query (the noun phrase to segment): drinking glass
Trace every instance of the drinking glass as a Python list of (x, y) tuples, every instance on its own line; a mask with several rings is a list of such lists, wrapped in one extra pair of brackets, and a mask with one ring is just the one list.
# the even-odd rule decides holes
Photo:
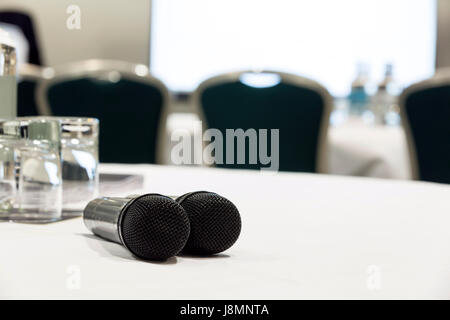
[(9, 214), (13, 207), (16, 200), (17, 190), (17, 184), (16, 180), (17, 174), (16, 164), (17, 154), (16, 148), (20, 141), (20, 140), (14, 137), (0, 135), (0, 220), (9, 220)]
[(99, 163), (98, 148), (99, 122), (96, 118), (74, 117), (37, 116), (39, 117), (29, 117), (17, 118), (23, 120), (31, 120), (41, 119), (45, 120), (58, 121), (61, 126), (61, 138), (60, 142), (62, 167), (63, 191), (63, 215), (68, 216), (81, 215), (84, 208), (87, 203), (98, 196), (99, 184), (98, 161)]
[(98, 196), (99, 183), (98, 162), (98, 146), (99, 120), (92, 118), (83, 118), (67, 117), (65, 118), (51, 118), (61, 120), (62, 132), (62, 137), (61, 142), (63, 189), (63, 210), (65, 214), (76, 213), (80, 214), (87, 203)]
[(5, 151), (7, 160), (14, 159), (15, 169), (10, 175), (11, 180), (13, 176), (16, 182), (15, 189), (15, 194), (12, 198), (11, 204), (6, 211), (7, 220), (23, 222), (50, 222), (61, 218), (62, 204), (62, 191), (61, 148), (61, 127), (59, 121), (43, 119), (34, 119), (30, 120), (18, 119), (19, 120), (1, 121), (0, 126), (0, 133), (16, 142), (7, 144), (13, 149), (12, 154)]

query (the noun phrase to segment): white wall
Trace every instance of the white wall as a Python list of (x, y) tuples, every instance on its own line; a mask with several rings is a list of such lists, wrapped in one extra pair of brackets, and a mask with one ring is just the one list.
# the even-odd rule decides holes
[[(23, 9), (33, 16), (41, 46), (41, 55), (44, 65), (55, 65), (71, 61), (80, 60), (90, 58), (117, 59), (146, 64), (149, 64), (149, 48), (151, 5), (151, 0), (1, 0), (0, 9)], [(81, 8), (81, 30), (69, 30), (66, 26), (66, 21), (69, 15), (66, 11), (68, 6), (74, 4)]]
[(264, 69), (284, 71), (304, 76), (319, 81), (335, 96), (347, 96), (354, 78), (357, 64), (367, 64), (371, 83), (376, 84), (384, 79), (385, 63), (393, 63), (395, 80), (403, 87), (434, 74), (435, 59), (436, 6), (432, 0), (276, 0), (154, 0), (152, 41), (151, 61), (153, 74), (163, 80), (170, 89), (177, 91), (191, 91), (203, 80), (213, 75), (235, 70), (252, 69)]
[[(35, 20), (38, 34), (41, 44), (41, 56), (45, 64), (52, 65), (89, 58), (121, 59), (145, 64), (149, 64), (149, 51), (151, 4), (151, 0), (0, 0), (0, 10), (16, 8), (24, 9), (33, 15)], [(438, 0), (438, 16), (437, 67), (443, 67), (450, 66), (450, 42), (447, 37), (450, 32), (450, 0)], [(81, 30), (67, 30), (66, 25), (66, 20), (68, 16), (65, 9), (71, 4), (79, 5), (81, 9)]]
[(438, 0), (438, 16), (437, 39), (437, 55), (436, 66), (437, 68), (450, 67), (450, 43), (449, 39), (450, 29), (450, 0)]

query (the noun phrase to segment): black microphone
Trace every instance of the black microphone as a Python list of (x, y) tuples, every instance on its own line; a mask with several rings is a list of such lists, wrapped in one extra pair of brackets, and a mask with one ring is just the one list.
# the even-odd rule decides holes
[(96, 235), (123, 245), (137, 257), (149, 260), (163, 260), (178, 254), (184, 247), (188, 239), (190, 231), (190, 224), (187, 214), (180, 204), (168, 197), (157, 194), (147, 194), (134, 198), (100, 198), (90, 201), (84, 210), (83, 219), (87, 228)]
[[(230, 248), (237, 240), (241, 231), (241, 219), (239, 211), (231, 201), (213, 192), (201, 191), (198, 191), (185, 194), (179, 197), (170, 196), (183, 207), (189, 219), (190, 227), (190, 234), (182, 253), (198, 255), (209, 255), (222, 252)], [(129, 195), (128, 198), (131, 199), (138, 197), (138, 195)]]
[(187, 214), (190, 222), (191, 230), (188, 240), (182, 252), (190, 254), (205, 255), (215, 254), (226, 250), (232, 246), (237, 240), (241, 231), (241, 218), (238, 210), (232, 202), (216, 193), (204, 191), (190, 192), (176, 199), (176, 201), (183, 207)]

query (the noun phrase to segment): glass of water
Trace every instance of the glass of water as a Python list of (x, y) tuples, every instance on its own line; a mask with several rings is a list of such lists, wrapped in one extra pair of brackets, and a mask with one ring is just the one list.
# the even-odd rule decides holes
[(20, 144), (20, 140), (15, 137), (0, 135), (0, 220), (9, 220), (9, 215), (15, 204), (17, 195), (17, 169), (16, 165), (17, 161), (17, 152), (16, 147)]
[(43, 119), (33, 119), (25, 120), (18, 120), (4, 121), (0, 123), (2, 136), (9, 136), (11, 143), (7, 145), (15, 150), (11, 153), (4, 152), (8, 160), (14, 159), (15, 170), (9, 176), (11, 180), (14, 175), (15, 185), (15, 194), (12, 198), (11, 205), (5, 210), (8, 220), (22, 222), (37, 222), (41, 223), (54, 221), (61, 218), (62, 206), (62, 189), (61, 148), (61, 127), (59, 121)]
[(65, 118), (51, 118), (60, 120), (62, 128), (61, 148), (62, 160), (63, 190), (64, 195), (63, 200), (63, 210), (65, 214), (80, 214), (87, 203), (98, 196), (99, 183), (98, 162), (99, 162), (98, 149), (99, 121), (94, 118), (85, 118), (67, 117)]
[(61, 154), (61, 163), (63, 183), (63, 216), (74, 216), (81, 215), (84, 208), (87, 203), (98, 196), (99, 184), (99, 178), (98, 167), (99, 159), (98, 150), (99, 120), (94, 118), (80, 117), (37, 116), (39, 117), (30, 117), (18, 118), (24, 120), (42, 119), (46, 120), (57, 121), (61, 124), (61, 138), (60, 142)]

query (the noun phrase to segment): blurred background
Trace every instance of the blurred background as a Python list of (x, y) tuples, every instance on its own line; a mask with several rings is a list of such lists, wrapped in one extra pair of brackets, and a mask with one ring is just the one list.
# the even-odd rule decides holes
[[(99, 117), (101, 123), (100, 158), (102, 162), (158, 163), (171, 164), (171, 133), (178, 129), (192, 130), (192, 121), (203, 119), (207, 128), (280, 128), (280, 132), (299, 136), (280, 142), (280, 170), (315, 172), (385, 178), (416, 179), (448, 183), (450, 178), (450, 157), (447, 124), (438, 122), (448, 114), (446, 89), (431, 98), (409, 99), (418, 89), (406, 96), (405, 88), (438, 76), (440, 87), (446, 87), (446, 67), (450, 66), (450, 44), (447, 35), (450, 30), (450, 2), (446, 0), (327, 0), (281, 1), (135, 0), (132, 5), (124, 0), (95, 1), (3, 0), (0, 4), (0, 26), (9, 32), (16, 41), (19, 64), (18, 112), (20, 116), (43, 114)], [(70, 74), (70, 81), (94, 70), (97, 77), (116, 85), (114, 93), (131, 97), (127, 103), (136, 106), (147, 98), (149, 109), (141, 115), (142, 106), (125, 110), (118, 98), (98, 99), (86, 109), (76, 107), (87, 102), (79, 101), (78, 96), (93, 96), (83, 83), (65, 91), (58, 85)], [(125, 157), (105, 148), (115, 149), (120, 139), (109, 134), (120, 126), (128, 135), (123, 144), (123, 151), (141, 146), (144, 136), (151, 148), (146, 158), (130, 155)], [(128, 73), (153, 79), (153, 90), (159, 90), (160, 96), (129, 91), (130, 82), (117, 89), (117, 84), (126, 79)], [(283, 84), (313, 91), (322, 99), (316, 112), (299, 113), (290, 105), (313, 105), (313, 97), (302, 99), (309, 92), (286, 93)], [(238, 81), (254, 91), (228, 88), (220, 94), (217, 82), (228, 83)], [(153, 119), (150, 124), (152, 132), (143, 133), (136, 130), (147, 126), (139, 123), (139, 118)], [(233, 72), (233, 76), (220, 78), (201, 86), (206, 79)], [(429, 106), (416, 111), (418, 104), (430, 106), (430, 100), (439, 105), (434, 113)], [(416, 120), (426, 118), (421, 112), (433, 115), (424, 125)], [(107, 116), (108, 110), (100, 106), (107, 103), (116, 116)], [(237, 107), (232, 108), (220, 107), (220, 100)], [(256, 104), (255, 108), (238, 105), (244, 99), (247, 105)], [(287, 148), (298, 148), (298, 153), (286, 152)], [(95, 64), (79, 63), (94, 58)], [(429, 151), (430, 139), (435, 146)], [(98, 62), (114, 60), (112, 64)], [(265, 114), (264, 122), (258, 110)], [(28, 86), (19, 86), (28, 80)]]

